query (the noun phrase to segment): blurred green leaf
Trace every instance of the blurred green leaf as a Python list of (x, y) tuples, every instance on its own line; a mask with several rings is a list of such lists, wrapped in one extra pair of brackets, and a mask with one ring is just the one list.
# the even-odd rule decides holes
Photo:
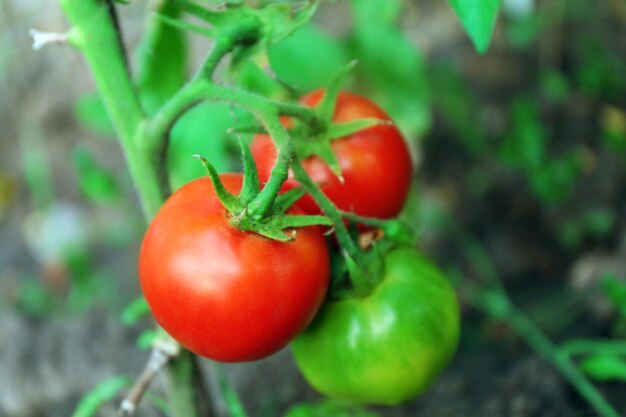
[(219, 364), (214, 367), (216, 373), (219, 385), (230, 415), (230, 417), (247, 417), (247, 414), (236, 391), (234, 389), (228, 380), (227, 376)]
[(115, 134), (114, 128), (105, 108), (104, 104), (99, 96), (95, 94), (86, 94), (78, 99), (75, 106), (75, 113), (80, 124), (86, 129), (103, 136), (113, 138)]
[(132, 382), (129, 378), (123, 377), (115, 377), (102, 382), (89, 392), (83, 396), (76, 408), (72, 414), (72, 417), (88, 417), (95, 416), (98, 410), (105, 402), (113, 400), (121, 390), (129, 386)]
[(119, 201), (121, 194), (117, 181), (113, 175), (99, 165), (88, 149), (82, 146), (77, 146), (72, 153), (72, 158), (77, 174), (77, 178), (80, 190), (86, 198), (96, 203), (113, 203)]
[(585, 359), (580, 364), (580, 368), (588, 375), (594, 379), (600, 381), (626, 381), (626, 358), (615, 355), (602, 354), (598, 354)]
[(43, 210), (52, 206), (55, 201), (55, 194), (53, 176), (49, 158), (49, 154), (41, 132), (38, 126), (32, 126), (24, 124), (19, 131), (19, 142), (22, 160), (22, 173), (28, 185), (32, 204), (39, 210)]
[(452, 130), (452, 136), (460, 142), (468, 152), (474, 156), (479, 156), (487, 152), (486, 132), (479, 116), (480, 104), (474, 93), (466, 84), (457, 70), (448, 64), (438, 64), (429, 70), (428, 77), (432, 91), (438, 92), (430, 97), (434, 108), (437, 113)]
[(301, 93), (324, 86), (350, 61), (345, 52), (340, 42), (330, 36), (309, 22), (301, 27), (288, 37), (277, 43), (269, 46), (268, 53), (270, 64), (279, 79), (297, 89)]
[(327, 400), (317, 404), (299, 404), (289, 409), (284, 417), (379, 417), (379, 414), (372, 411), (369, 411), (362, 406), (356, 404), (334, 400)]
[(618, 101), (623, 96), (626, 91), (626, 77), (623, 76), (626, 72), (626, 62), (613, 50), (605, 46), (600, 40), (590, 37), (583, 40), (577, 49), (580, 61), (575, 67), (576, 77), (580, 86), (589, 93), (600, 98), (605, 98)]
[[(142, 103), (148, 114), (153, 114), (176, 92), (182, 87), (186, 79), (188, 50), (185, 33), (167, 24), (151, 13), (144, 37), (136, 50), (135, 58), (137, 62), (138, 70), (136, 83), (139, 90)], [(175, 18), (180, 15), (180, 8), (175, 0), (166, 0), (158, 3), (158, 7), (155, 12), (168, 17)]]
[(472, 40), (477, 51), (482, 54), (486, 52), (490, 43), (498, 12), (501, 4), (501, 0), (448, 0), (460, 20), (462, 25)]
[(626, 280), (618, 279), (614, 274), (608, 274), (603, 277), (601, 282), (603, 291), (621, 316), (626, 318)]
[(581, 169), (579, 161), (573, 153), (572, 156), (553, 160), (547, 162), (532, 171), (529, 179), (531, 188), (536, 197), (545, 203), (551, 204), (561, 202), (570, 196), (573, 188), (580, 174)]
[[(536, 102), (530, 98), (521, 97), (513, 100), (510, 111), (511, 126), (507, 135), (503, 138), (500, 149), (500, 153), (502, 160), (511, 166), (529, 172), (537, 169), (541, 169), (546, 157), (546, 148), (548, 139), (548, 135), (539, 116), (539, 112)], [(537, 175), (545, 175), (545, 173), (541, 173)]]
[(172, 129), (170, 147), (168, 154), (168, 166), (172, 188), (175, 189), (193, 179), (205, 176), (206, 172), (197, 159), (193, 158), (193, 154), (200, 154), (206, 157), (215, 167), (220, 172), (231, 169), (232, 165), (229, 149), (229, 139), (232, 145), (236, 142), (227, 134), (228, 129), (235, 125), (253, 123), (251, 115), (224, 103), (205, 102), (195, 107), (183, 115)]
[(144, 297), (143, 296), (139, 296), (130, 303), (128, 305), (122, 312), (122, 321), (124, 325), (130, 326), (134, 325), (144, 316), (150, 313), (150, 309)]
[(429, 128), (431, 119), (428, 103), (428, 83), (424, 60), (421, 52), (398, 26), (397, 21), (403, 3), (398, 0), (351, 0), (354, 19), (354, 32), (352, 42), (354, 58), (359, 62), (357, 70), (364, 78), (364, 84), (370, 97), (388, 112), (403, 132), (411, 137), (419, 136)]
[(137, 337), (136, 345), (139, 350), (146, 350), (150, 349), (153, 345), (155, 340), (158, 335), (158, 330), (151, 328), (145, 330), (141, 332), (138, 338)]
[(597, 238), (603, 237), (612, 231), (615, 225), (616, 221), (614, 213), (608, 209), (604, 208), (599, 208), (586, 211), (583, 217), (583, 221), (589, 234)]
[(17, 296), (16, 305), (19, 310), (27, 314), (37, 316), (44, 316), (49, 314), (59, 306), (59, 299), (35, 277), (21, 277)]
[(560, 72), (552, 70), (542, 71), (540, 83), (542, 92), (546, 97), (553, 102), (558, 103), (563, 103), (568, 97), (570, 92), (570, 88), (566, 77)]
[(512, 48), (517, 49), (525, 49), (530, 47), (534, 43), (541, 32), (542, 27), (540, 17), (536, 14), (530, 14), (519, 19), (515, 19), (508, 23), (506, 29), (507, 39)]

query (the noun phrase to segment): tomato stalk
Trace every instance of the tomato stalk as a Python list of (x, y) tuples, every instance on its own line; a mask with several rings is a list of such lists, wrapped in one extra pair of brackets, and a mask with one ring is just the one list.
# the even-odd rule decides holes
[(89, 66), (113, 124), (118, 134), (134, 182), (137, 186), (146, 218), (152, 218), (164, 200), (164, 193), (156, 167), (152, 162), (152, 155), (139, 149), (146, 118), (139, 101), (127, 69), (122, 45), (109, 8), (105, 2), (90, 0), (61, 0), (61, 5), (73, 27), (69, 35), (69, 42), (80, 50)]
[(334, 230), (339, 244), (343, 251), (344, 256), (351, 267), (349, 277), (354, 287), (356, 293), (360, 295), (367, 295), (375, 288), (376, 282), (371, 278), (375, 275), (363, 267), (369, 265), (368, 261), (365, 258), (364, 253), (360, 250), (351, 237), (343, 221), (341, 213), (325, 194), (321, 190), (317, 184), (311, 179), (298, 159), (293, 159), (291, 166), (295, 177), (330, 219), (334, 225)]
[[(115, 21), (113, 5), (109, 2), (94, 0), (60, 0), (60, 4), (73, 27), (68, 34), (68, 41), (80, 51), (86, 60), (119, 138), (135, 186), (138, 191), (145, 218), (152, 219), (164, 201), (167, 187), (161, 180), (164, 176), (161, 171), (163, 167), (158, 164), (159, 158), (158, 148), (146, 146), (149, 135), (146, 116), (142, 108), (127, 67), (119, 32)], [(197, 365), (193, 363), (188, 354), (182, 354), (169, 362), (168, 374), (177, 381), (178, 389), (169, 391), (170, 409), (173, 416), (191, 417), (200, 415), (207, 406), (200, 407), (195, 400), (205, 401), (206, 396), (205, 392), (193, 393), (201, 389), (202, 385), (197, 385), (192, 377), (199, 372)]]

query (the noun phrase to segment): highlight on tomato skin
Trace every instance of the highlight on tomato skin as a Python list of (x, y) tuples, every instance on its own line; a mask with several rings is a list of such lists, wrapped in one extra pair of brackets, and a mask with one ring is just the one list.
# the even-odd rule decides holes
[[(303, 166), (312, 179), (319, 184), (322, 191), (339, 209), (363, 216), (384, 219), (394, 218), (400, 213), (407, 199), (413, 173), (410, 152), (402, 134), (394, 124), (381, 124), (333, 141), (331, 145), (339, 163), (344, 181), (343, 184), (322, 159), (314, 155), (302, 160)], [(339, 123), (365, 118), (376, 118), (383, 121), (391, 121), (390, 116), (374, 103), (365, 97), (344, 91), (338, 95), (333, 121)], [(277, 158), (276, 149), (271, 138), (267, 135), (256, 135), (251, 145), (251, 151), (258, 168), (261, 181), (267, 181)], [(313, 108), (321, 101), (324, 95), (324, 90), (316, 90), (302, 97), (299, 102)], [(308, 213), (317, 214), (322, 211), (308, 194), (298, 202)], [(291, 174), (284, 186), (285, 191), (298, 185)]]
[[(258, 360), (272, 354), (284, 347), (311, 322), (323, 300), (329, 284), (329, 254), (321, 228), (316, 226), (298, 229), (295, 241), (288, 243), (273, 241), (250, 232), (241, 231), (230, 224), (227, 212), (217, 197), (211, 181), (205, 177), (193, 181), (180, 188), (163, 205), (146, 232), (139, 254), (139, 277), (142, 290), (156, 320), (169, 334), (186, 348), (199, 355), (221, 362), (237, 362)], [(235, 195), (242, 187), (242, 174), (222, 174), (221, 178), (226, 188)], [(304, 214), (300, 208), (293, 207), (288, 214)]]

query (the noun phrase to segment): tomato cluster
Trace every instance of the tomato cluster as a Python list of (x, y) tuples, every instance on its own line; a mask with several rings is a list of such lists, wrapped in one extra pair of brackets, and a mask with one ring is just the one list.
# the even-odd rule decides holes
[[(393, 404), (410, 399), (424, 391), (440, 373), (455, 352), (459, 334), (459, 310), (454, 291), (438, 269), (413, 247), (398, 245), (384, 253), (374, 288), (367, 294), (348, 292), (339, 297), (327, 294), (330, 278), (329, 248), (337, 250), (336, 245), (328, 245), (320, 227), (308, 226), (297, 229), (292, 242), (278, 242), (238, 228), (236, 218), (225, 208), (212, 181), (203, 177), (189, 183), (178, 190), (166, 201), (147, 231), (140, 252), (139, 273), (142, 289), (158, 323), (187, 349), (214, 360), (229, 362), (256, 360), (272, 354), (291, 342), (296, 363), (312, 386), (326, 395), (378, 404)], [(398, 129), (390, 123), (382, 123), (334, 140), (331, 145), (344, 177), (339, 179), (322, 159), (316, 156), (308, 156), (301, 162), (308, 174), (338, 209), (364, 217), (391, 219), (398, 215), (406, 200), (412, 174), (410, 153)], [(332, 123), (343, 123), (365, 118), (391, 121), (386, 113), (366, 98), (343, 92), (338, 95)], [(266, 182), (276, 161), (276, 149), (269, 135), (256, 135), (251, 150), (262, 183)], [(306, 195), (289, 209), (290, 214), (317, 214), (321, 211), (311, 197)], [(242, 174), (223, 174), (220, 182), (234, 195), (242, 189)], [(301, 104), (314, 108), (323, 99), (324, 91), (316, 91), (302, 98)], [(291, 175), (284, 186), (285, 190), (298, 186)]]
[[(411, 180), (412, 166), (409, 150), (398, 128), (392, 124), (381, 123), (377, 126), (371, 127), (333, 141), (332, 148), (341, 168), (342, 179), (338, 178), (318, 156), (310, 156), (301, 162), (311, 178), (320, 185), (321, 190), (328, 196), (339, 209), (372, 218), (387, 219), (395, 217), (400, 213), (406, 200)], [(367, 118), (376, 118), (382, 122), (391, 121), (390, 117), (373, 102), (361, 96), (342, 91), (337, 98), (333, 121), (337, 123), (342, 123)], [(271, 138), (266, 135), (257, 135), (253, 140), (251, 148), (262, 181), (267, 181), (277, 157), (276, 150)], [(323, 99), (324, 90), (317, 90), (302, 97), (300, 102), (307, 106), (314, 107)], [(319, 208), (310, 196), (305, 196), (299, 203), (310, 213), (320, 212)], [(291, 177), (285, 184), (286, 190), (299, 184)]]

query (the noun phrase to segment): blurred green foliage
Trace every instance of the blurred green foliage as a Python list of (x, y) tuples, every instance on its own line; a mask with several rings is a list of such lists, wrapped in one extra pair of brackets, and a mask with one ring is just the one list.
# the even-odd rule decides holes
[(285, 415), (285, 417), (377, 417), (380, 415), (361, 406), (356, 404), (343, 402), (335, 400), (327, 400), (319, 403), (298, 404), (289, 409)]

